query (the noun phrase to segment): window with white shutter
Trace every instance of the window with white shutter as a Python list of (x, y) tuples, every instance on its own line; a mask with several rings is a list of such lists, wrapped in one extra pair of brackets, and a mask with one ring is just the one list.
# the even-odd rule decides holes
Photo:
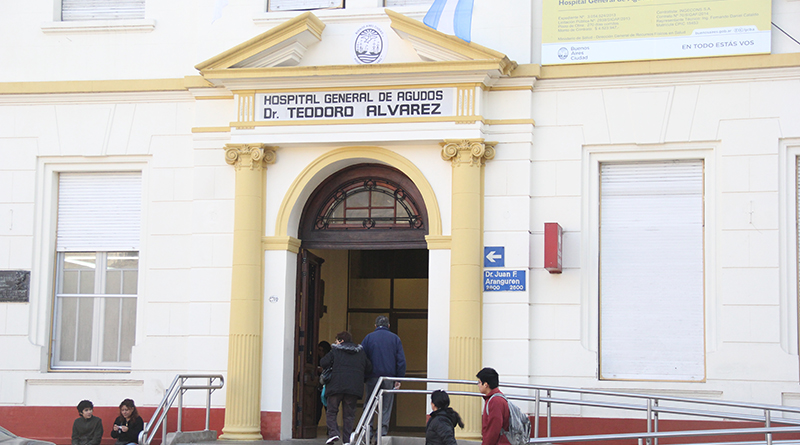
[(68, 21), (101, 20), (129, 19), (144, 19), (145, 5), (145, 0), (62, 0), (61, 5), (61, 21)]
[(59, 174), (58, 213), (56, 244), (57, 271), (53, 336), (53, 368), (129, 368), (135, 335), (139, 261), (139, 238), (141, 214), (141, 173), (63, 173)]
[(704, 202), (703, 161), (678, 161), (629, 163), (603, 163), (600, 167), (600, 376), (604, 379), (668, 380), (699, 381), (705, 379), (704, 272)]

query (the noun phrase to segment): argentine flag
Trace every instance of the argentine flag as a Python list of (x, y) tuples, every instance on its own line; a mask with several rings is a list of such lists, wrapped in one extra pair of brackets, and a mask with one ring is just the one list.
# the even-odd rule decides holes
[(423, 19), (423, 23), (428, 26), (441, 32), (455, 36), (467, 42), (470, 42), (471, 36), (471, 23), (473, 7), (473, 0), (435, 0), (432, 6)]

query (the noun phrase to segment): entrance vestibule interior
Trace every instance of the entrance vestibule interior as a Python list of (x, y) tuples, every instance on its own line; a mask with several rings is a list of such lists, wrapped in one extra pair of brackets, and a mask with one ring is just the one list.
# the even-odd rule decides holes
[[(302, 244), (298, 255), (295, 320), (295, 372), (292, 438), (315, 438), (319, 430), (324, 434), (324, 410), (319, 420), (318, 343), (324, 340), (332, 344), (337, 333), (346, 330), (352, 334), (354, 342), (360, 343), (366, 335), (373, 331), (376, 317), (382, 315), (389, 317), (391, 330), (400, 336), (406, 354), (406, 377), (427, 377), (428, 315), (428, 251), (425, 237), (428, 233), (427, 213), (423, 199), (415, 184), (399, 170), (382, 164), (359, 164), (342, 169), (321, 182), (307, 200), (300, 221), (298, 234)], [(397, 394), (389, 432), (415, 433), (424, 431), (428, 410), (424, 394)], [(405, 389), (424, 389), (424, 385), (405, 383)]]
[[(366, 335), (373, 331), (376, 317), (382, 315), (389, 317), (391, 331), (399, 335), (403, 343), (407, 366), (406, 377), (427, 377), (428, 289), (428, 251), (421, 249), (397, 250), (322, 250), (310, 249), (310, 253), (324, 262), (319, 268), (324, 290), (319, 309), (319, 322), (316, 343), (323, 340), (333, 344), (336, 333), (346, 330), (352, 334), (354, 342), (360, 343)], [(389, 432), (414, 433), (424, 431), (427, 411), (424, 394), (397, 394)], [(323, 411), (315, 434), (325, 435), (325, 415)], [(405, 383), (403, 389), (425, 389), (424, 384), (418, 385)], [(313, 437), (311, 429), (306, 427), (304, 435), (295, 437)], [(366, 398), (366, 393), (360, 403), (356, 416), (360, 417), (361, 407)]]

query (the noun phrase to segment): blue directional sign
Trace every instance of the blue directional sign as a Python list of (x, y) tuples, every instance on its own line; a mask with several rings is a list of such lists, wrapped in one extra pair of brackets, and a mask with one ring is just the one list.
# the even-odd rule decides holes
[(483, 279), (485, 292), (492, 291), (526, 291), (526, 270), (485, 270)]
[(484, 246), (484, 267), (504, 267), (505, 256), (504, 251), (504, 247), (500, 246)]

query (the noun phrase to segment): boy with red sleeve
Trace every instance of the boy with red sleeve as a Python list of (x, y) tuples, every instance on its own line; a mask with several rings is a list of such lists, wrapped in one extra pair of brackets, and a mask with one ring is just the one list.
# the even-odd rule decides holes
[(479, 378), (478, 387), (485, 401), (484, 409), (482, 411), (482, 440), (481, 445), (510, 445), (510, 443), (503, 433), (509, 429), (509, 410), (508, 403), (504, 397), (492, 397), (494, 394), (503, 394), (499, 389), (499, 376), (495, 369), (486, 367), (482, 369), (476, 376)]

